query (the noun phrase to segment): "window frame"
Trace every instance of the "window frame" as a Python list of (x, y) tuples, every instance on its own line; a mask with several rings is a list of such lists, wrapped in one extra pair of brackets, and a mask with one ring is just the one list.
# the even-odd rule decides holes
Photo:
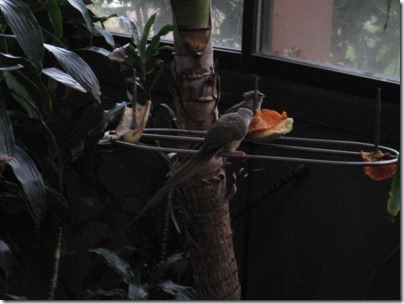
[[(377, 95), (377, 88), (380, 88), (382, 93), (382, 102), (386, 101), (394, 103), (400, 103), (400, 81), (386, 80), (364, 75), (351, 73), (308, 63), (288, 60), (283, 58), (274, 56), (262, 55), (255, 53), (256, 39), (256, 26), (258, 1), (254, 0), (244, 0), (243, 9), (242, 41), (241, 50), (237, 50), (214, 47), (214, 55), (219, 63), (219, 68), (236, 69), (245, 74), (254, 74), (288, 81), (304, 85), (316, 87), (328, 90), (341, 92), (367, 98), (375, 99)], [(117, 39), (123, 43), (127, 42), (130, 37), (123, 34), (113, 34)], [(163, 59), (169, 59), (172, 54), (162, 53)], [(164, 44), (171, 45), (174, 43), (162, 42)]]
[[(355, 74), (347, 72), (306, 63), (292, 61), (278, 57), (273, 56), (259, 55), (254, 52), (256, 43), (255, 25), (257, 20), (258, 5), (258, 1), (254, 0), (244, 0), (243, 14), (242, 53), (240, 65), (245, 73), (253, 73), (270, 77), (282, 79), (306, 85), (313, 86), (325, 89), (338, 91), (368, 98), (376, 98), (377, 88), (381, 88), (382, 94), (382, 101), (387, 101), (399, 103), (400, 99), (400, 81), (385, 80), (363, 75)], [(220, 52), (216, 52), (220, 56)]]

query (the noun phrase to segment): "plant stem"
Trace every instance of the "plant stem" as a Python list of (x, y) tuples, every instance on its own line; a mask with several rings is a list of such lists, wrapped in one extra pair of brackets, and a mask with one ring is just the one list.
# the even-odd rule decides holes
[(53, 275), (51, 279), (51, 283), (50, 287), (49, 296), (48, 300), (54, 300), (55, 292), (55, 291), (57, 287), (59, 271), (59, 267), (61, 255), (61, 251), (63, 234), (63, 227), (59, 225), (59, 231), (57, 243), (54, 255), (55, 260), (54, 264)]
[(133, 78), (132, 95), (132, 109), (135, 110), (135, 108), (137, 101), (137, 85), (136, 81), (137, 75), (136, 69), (133, 69)]

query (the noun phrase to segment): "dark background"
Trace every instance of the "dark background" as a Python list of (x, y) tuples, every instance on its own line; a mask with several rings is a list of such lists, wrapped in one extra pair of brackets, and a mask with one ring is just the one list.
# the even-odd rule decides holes
[[(273, 189), (274, 185), (300, 165), (296, 162), (262, 161), (239, 162), (234, 161), (232, 167), (238, 175), (238, 192), (231, 202), (230, 207), (233, 215), (234, 243), (240, 271), (244, 300), (348, 300), (371, 299), (377, 300), (400, 299), (400, 215), (392, 223), (386, 209), (391, 180), (375, 182), (365, 175), (361, 167), (305, 164), (303, 174), (278, 187), (263, 201), (248, 212), (241, 213), (253, 198), (265, 189)], [(352, 140), (373, 143), (375, 111), (375, 100), (351, 94), (305, 85), (295, 82), (262, 76), (258, 89), (267, 96), (262, 107), (287, 112), (289, 117), (294, 117), (294, 128), (289, 136), (345, 140)], [(254, 77), (236, 70), (220, 68), (221, 84), (221, 99), (219, 108), (224, 109), (240, 101), (242, 93), (254, 89)], [(397, 149), (400, 145), (400, 102), (382, 101), (381, 124), (381, 144)], [(97, 57), (84, 58), (91, 63), (104, 89), (104, 96), (126, 99), (119, 96), (117, 87), (122, 86), (111, 71), (97, 70)], [(160, 86), (153, 94), (153, 103), (159, 102), (172, 103), (167, 87), (171, 77), (168, 63), (167, 70), (163, 75)], [(268, 153), (258, 148), (252, 153), (263, 154)], [(377, 88), (369, 87), (376, 97)]]

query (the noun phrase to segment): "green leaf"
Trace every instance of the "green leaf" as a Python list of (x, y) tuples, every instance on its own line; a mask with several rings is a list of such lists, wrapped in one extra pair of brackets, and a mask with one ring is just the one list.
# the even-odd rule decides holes
[(0, 104), (0, 154), (7, 155), (11, 157), (14, 157), (15, 153), (15, 139), (11, 121), (3, 104), (1, 102)]
[(47, 9), (50, 22), (52, 24), (53, 30), (53, 36), (59, 40), (62, 38), (63, 34), (63, 20), (61, 11), (58, 5), (56, 0), (49, 0), (47, 3)]
[(170, 294), (174, 296), (176, 300), (186, 301), (193, 300), (194, 298), (191, 287), (183, 286), (175, 283), (170, 280), (166, 280), (168, 281), (161, 282), (158, 286), (163, 289), (163, 291)]
[(8, 87), (11, 91), (14, 98), (25, 110), (29, 116), (29, 117), (33, 118), (40, 119), (40, 112), (31, 95), (27, 92), (26, 87), (19, 82), (11, 73), (8, 72), (4, 74), (4, 78), (6, 82)]
[(128, 291), (128, 298), (131, 300), (147, 300), (149, 295), (144, 285), (134, 284), (129, 284)]
[(133, 271), (128, 263), (119, 257), (116, 253), (104, 248), (98, 248), (96, 249), (91, 249), (90, 252), (96, 253), (104, 258), (106, 262), (116, 273), (120, 275), (122, 279), (125, 283), (130, 284), (133, 278), (134, 278), (134, 274)]
[(11, 71), (18, 70), (22, 68), (23, 68), (23, 66), (19, 64), (16, 64), (16, 65), (5, 67), (0, 67), (0, 71)]
[(87, 26), (89, 32), (92, 34), (94, 25), (93, 24), (89, 13), (87, 8), (84, 3), (83, 0), (68, 0), (69, 3), (81, 13), (84, 19)]
[(43, 45), (43, 38), (41, 28), (29, 7), (21, 0), (0, 0), (0, 8), (8, 25), (16, 37), (17, 41), (27, 56), (39, 70), (42, 68), (42, 60), (44, 52)]
[[(15, 88), (13, 94), (15, 98), (23, 93), (22, 97), (30, 101), (38, 112), (36, 117), (39, 118), (42, 112), (43, 113), (49, 114), (52, 109), (52, 102), (51, 98), (47, 89), (44, 85), (40, 76), (36, 70), (31, 69), (27, 68), (22, 71), (17, 70), (12, 73), (19, 84), (19, 88)], [(7, 83), (11, 89), (10, 84), (11, 83), (7, 82)], [(26, 65), (31, 64), (27, 61)]]
[(173, 25), (171, 24), (167, 24), (163, 26), (156, 35), (152, 36), (154, 37), (156, 36), (161, 37), (166, 35), (173, 30)]
[(170, 51), (172, 52), (174, 51), (174, 47), (167, 45), (163, 45), (165, 46), (160, 46), (159, 49), (159, 51), (164, 50)]
[(158, 13), (154, 13), (148, 20), (145, 25), (144, 28), (143, 33), (142, 33), (140, 42), (138, 46), (140, 54), (144, 54), (144, 53), (146, 50), (146, 45), (150, 31), (151, 28), (155, 21), (157, 14)]
[(81, 85), (68, 74), (56, 68), (46, 68), (42, 70), (44, 74), (61, 83), (72, 88), (85, 93), (87, 92)]
[(88, 47), (82, 50), (97, 52), (95, 53), (97, 53), (106, 57), (110, 56), (111, 55), (111, 51), (110, 51), (106, 49), (101, 47), (91, 46), (89, 47)]
[(36, 166), (32, 159), (29, 157), (27, 153), (16, 145), (14, 159), (10, 161), (10, 165), (12, 168), (15, 175), (21, 184), (24, 191), (30, 204), (29, 209), (32, 217), (37, 228), (38, 229), (43, 218), (45, 214), (46, 206), (46, 192), (44, 182), (42, 176)]
[(0, 268), (3, 270), (6, 275), (6, 278), (9, 273), (10, 273), (14, 260), (12, 252), (8, 245), (4, 241), (0, 239)]
[(53, 53), (53, 54), (66, 72), (68, 74), (75, 80), (87, 91), (100, 103), (100, 98), (101, 94), (100, 87), (98, 80), (90, 67), (81, 57), (74, 53), (65, 49), (53, 46), (48, 44), (44, 44), (46, 49)]
[(156, 55), (160, 49), (159, 47), (160, 41), (162, 36), (165, 35), (171, 31), (172, 31), (173, 27), (171, 24), (166, 24), (157, 34), (153, 36), (149, 45), (148, 45), (144, 55), (143, 62), (148, 62), (152, 56)]
[(131, 30), (133, 43), (138, 47), (140, 44), (140, 39), (138, 30), (134, 22), (133, 22), (126, 17), (121, 15), (120, 20)]
[(400, 178), (400, 155), (397, 160), (397, 163), (396, 172), (393, 178), (389, 195), (389, 197), (387, 205), (387, 210), (390, 215), (396, 216), (400, 210), (401, 204)]
[(112, 47), (116, 46), (115, 45), (115, 42), (113, 36), (109, 31), (104, 29), (97, 26), (94, 26), (93, 29), (93, 34), (97, 36), (103, 36), (106, 42)]

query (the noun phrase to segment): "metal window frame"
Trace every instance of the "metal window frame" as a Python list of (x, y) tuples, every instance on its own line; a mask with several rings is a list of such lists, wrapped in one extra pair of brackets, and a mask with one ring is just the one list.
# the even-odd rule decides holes
[[(256, 22), (259, 22), (258, 7), (259, 0), (244, 0), (243, 7), (242, 45), (241, 50), (236, 50), (214, 47), (214, 57), (218, 60), (220, 68), (234, 69), (246, 74), (255, 74), (268, 77), (285, 80), (291, 82), (354, 95), (362, 97), (375, 99), (378, 87), (382, 92), (382, 102), (400, 103), (400, 81), (391, 81), (383, 79), (379, 79), (371, 76), (328, 68), (318, 65), (310, 64), (303, 61), (291, 61), (280, 57), (259, 55), (255, 52), (257, 35), (256, 34)], [(129, 36), (117, 34), (116, 36), (118, 42), (123, 44), (129, 41)], [(161, 53), (163, 59), (169, 59), (173, 56), (168, 53)], [(163, 44), (173, 44), (168, 42), (163, 42)]]

